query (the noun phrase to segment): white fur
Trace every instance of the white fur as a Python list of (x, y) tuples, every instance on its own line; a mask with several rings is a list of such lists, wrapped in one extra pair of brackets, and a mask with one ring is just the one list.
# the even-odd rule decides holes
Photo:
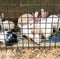
[(35, 12), (34, 16), (37, 17), (38, 17), (38, 12)]
[[(39, 29), (38, 28), (39, 24), (34, 24), (34, 21), (28, 21), (30, 22), (26, 25), (22, 26), (22, 31), (21, 29), (22, 35), (28, 36), (26, 37), (31, 38), (33, 38), (31, 39), (35, 41), (33, 42), (36, 42), (38, 45), (40, 41), (40, 37), (41, 37), (39, 34)], [(34, 36), (31, 32), (34, 32), (35, 34)], [(36, 33), (36, 31), (37, 31), (37, 32)]]
[[(57, 15), (50, 15), (49, 17), (45, 18), (39, 18), (38, 21), (39, 19), (38, 23), (34, 24), (34, 20), (27, 21), (29, 22), (21, 27), (22, 29), (22, 35), (25, 35), (29, 38), (31, 38), (38, 44), (42, 41), (40, 40), (41, 36), (39, 34), (43, 33), (41, 34), (47, 39), (53, 32), (53, 28), (56, 28), (58, 30), (60, 27), (60, 20)], [(34, 37), (31, 32), (32, 31), (34, 31), (35, 33)], [(38, 32), (36, 33), (36, 29)], [(19, 26), (20, 28), (20, 25)], [(57, 26), (58, 26), (58, 27), (57, 28)]]
[(2, 24), (1, 22), (1, 26), (2, 30), (8, 29), (9, 30), (14, 29), (15, 25), (12, 21), (11, 21), (6, 20), (5, 22), (4, 20)]
[(53, 28), (56, 28), (58, 31), (58, 29), (60, 26), (60, 20), (57, 15), (50, 15), (49, 17), (45, 18), (46, 19), (41, 18), (39, 24), (40, 22), (40, 27), (38, 28), (40, 28), (42, 32), (44, 37), (48, 38), (51, 34), (53, 32)]
[(8, 21), (8, 20), (2, 22), (2, 21), (4, 17), (4, 13), (1, 13), (0, 20), (0, 24), (2, 29), (1, 30), (5, 29), (4, 30), (6, 29), (11, 30), (9, 29), (14, 29), (15, 25), (12, 21)]
[(33, 20), (33, 15), (29, 14), (24, 14), (18, 18), (18, 24), (17, 24), (20, 29), (22, 27), (20, 26), (27, 24), (29, 20), (30, 21)]
[(32, 23), (22, 26), (22, 31), (23, 35), (25, 35), (30, 38), (34, 38), (33, 37), (31, 33), (32, 29), (33, 31), (33, 23)]
[(44, 14), (44, 9), (41, 9), (41, 14)]
[(5, 43), (5, 42), (7, 31), (3, 32), (0, 32), (0, 42)]
[[(32, 38), (32, 40), (34, 40), (38, 45), (40, 41), (39, 38), (40, 40), (39, 29), (37, 33), (36, 30), (37, 30), (36, 27), (37, 29), (39, 25), (35, 24), (34, 25), (34, 21), (33, 16), (29, 14), (24, 14), (25, 15), (20, 16), (20, 18), (18, 20), (18, 27), (21, 28), (22, 35), (26, 35), (28, 38)], [(37, 17), (38, 16), (38, 12), (35, 12), (34, 17)], [(34, 36), (31, 32), (34, 32), (35, 34)], [(23, 25), (21, 27), (21, 22)], [(28, 18), (27, 19), (27, 15), (28, 15)], [(33, 17), (32, 18), (29, 18), (29, 17)], [(22, 19), (22, 23), (21, 21)], [(21, 19), (21, 17), (22, 17), (22, 18)], [(24, 18), (23, 19), (23, 17), (24, 17)], [(27, 24), (24, 24), (25, 23)]]

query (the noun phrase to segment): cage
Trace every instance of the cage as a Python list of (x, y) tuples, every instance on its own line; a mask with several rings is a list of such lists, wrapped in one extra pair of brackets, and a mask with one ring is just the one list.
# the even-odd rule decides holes
[[(36, 17), (41, 19), (41, 9), (43, 9), (49, 13), (47, 17), (45, 17), (45, 19), (42, 19), (45, 20), (46, 19), (46, 22), (44, 23), (43, 24), (41, 23), (38, 24), (38, 22), (41, 22), (42, 20), (37, 22), (36, 24), (38, 24), (39, 26), (38, 29), (42, 29), (42, 28), (40, 28), (40, 26), (42, 24), (42, 26), (45, 26), (44, 30), (45, 30), (45, 32), (43, 34), (45, 35), (45, 34), (48, 34), (48, 33), (46, 33), (46, 31), (49, 31), (49, 29), (46, 30), (46, 27), (47, 25), (46, 24), (48, 24), (48, 26), (51, 26), (50, 29), (52, 29), (52, 24), (53, 24), (53, 21), (56, 21), (52, 19), (57, 19), (57, 29), (58, 29), (59, 21), (60, 20), (59, 16), (60, 17), (60, 2), (59, 2), (60, 0), (0, 0), (0, 12), (3, 15), (0, 18), (3, 20), (1, 21), (2, 26), (1, 26), (2, 29), (1, 29), (2, 32), (1, 32), (2, 34), (0, 34), (0, 37), (2, 37), (3, 34), (4, 34), (4, 36), (3, 35), (4, 39), (2, 39), (2, 40), (0, 39), (1, 41), (5, 41), (5, 42), (4, 42), (5, 44), (0, 44), (0, 48), (2, 49), (2, 48), (6, 48), (7, 49), (7, 48), (12, 48), (13, 49), (13, 48), (19, 48), (21, 47), (24, 48), (27, 47), (27, 48), (31, 48), (32, 47), (32, 48), (37, 48), (38, 47), (38, 48), (44, 47), (45, 48), (45, 47), (60, 47), (60, 38), (59, 38), (60, 37), (60, 33), (59, 30), (55, 32), (52, 35), (48, 37), (48, 40), (45, 39), (41, 39), (41, 36), (39, 36), (39, 44), (36, 43), (36, 42), (33, 41), (33, 39), (34, 37), (32, 38), (32, 40), (29, 38), (29, 35), (30, 33), (29, 33), (30, 28), (29, 28), (29, 25), (27, 25), (27, 28), (25, 27), (26, 24), (29, 24), (29, 18), (31, 18), (33, 21), (35, 17), (34, 14), (37, 11), (40, 14), (38, 15), (39, 17)], [(5, 37), (6, 35), (8, 35), (7, 38), (9, 38), (9, 35), (12, 35), (11, 39), (13, 38), (14, 41), (15, 43), (13, 46), (8, 46), (7, 44), (10, 43), (11, 44), (11, 42), (12, 42), (13, 45), (13, 41), (11, 40), (11, 42), (6, 42), (6, 41), (8, 41)], [(55, 15), (59, 17), (54, 17), (54, 16), (52, 16), (51, 21), (52, 21), (50, 25), (49, 24), (50, 21), (49, 21), (50, 19), (48, 19), (50, 15)], [(34, 23), (32, 23), (33, 24), (33, 28), (32, 28), (34, 32), (34, 29), (37, 29), (37, 28), (35, 28), (36, 26), (34, 25)], [(6, 31), (4, 30), (5, 29), (4, 27), (6, 26), (6, 28), (9, 28), (9, 30), (6, 29)], [(37, 35), (40, 35), (41, 34), (41, 31), (38, 34), (36, 33)], [(26, 32), (28, 32), (28, 33), (25, 33), (25, 29), (27, 29), (27, 31)], [(23, 31), (24, 30), (23, 34), (21, 33), (21, 29)], [(49, 32), (50, 35), (52, 33), (52, 30), (50, 30), (51, 32)], [(28, 35), (28, 38), (25, 35), (22, 35), (25, 34)], [(17, 24), (19, 24), (19, 26), (20, 28), (17, 28), (18, 26)], [(22, 17), (22, 15), (27, 15)], [(20, 18), (21, 21), (18, 21), (19, 19)], [(46, 23), (47, 21), (48, 20), (49, 22), (48, 23)], [(44, 38), (44, 36), (42, 35), (42, 38)], [(17, 39), (17, 41), (15, 42), (15, 39)], [(42, 42), (40, 42), (40, 40), (42, 40)], [(26, 21), (28, 21), (27, 23)], [(18, 36), (16, 37), (16, 35)], [(37, 38), (37, 36), (35, 36)], [(7, 33), (4, 32), (7, 32)], [(31, 15), (29, 16), (29, 15)], [(22, 23), (24, 23), (22, 24)], [(24, 26), (24, 28), (23, 27)], [(56, 29), (54, 28), (54, 29)], [(7, 34), (7, 33), (9, 33)], [(31, 16), (31, 17), (30, 16)], [(22, 24), (22, 25), (21, 24)], [(23, 25), (24, 24), (24, 25)], [(44, 25), (43, 24), (44, 24)], [(21, 26), (20, 26), (21, 25)], [(34, 26), (35, 26), (35, 27)], [(19, 30), (19, 31), (18, 30)], [(55, 30), (54, 30), (55, 31)], [(18, 31), (18, 32), (17, 31)], [(3, 33), (2, 33), (3, 32)], [(33, 33), (34, 34), (34, 33)], [(15, 36), (14, 36), (15, 35)], [(13, 36), (14, 36), (14, 37)], [(1, 43), (2, 43), (2, 42)]]

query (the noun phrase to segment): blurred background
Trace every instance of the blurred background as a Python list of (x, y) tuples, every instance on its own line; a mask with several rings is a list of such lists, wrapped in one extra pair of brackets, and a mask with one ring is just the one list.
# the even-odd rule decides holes
[(7, 18), (11, 20), (15, 19), (13, 20), (16, 21), (17, 21), (17, 18), (21, 15), (25, 13), (34, 13), (35, 9), (36, 10), (40, 12), (40, 9), (43, 8), (48, 11), (52, 14), (59, 14), (60, 8), (60, 0), (0, 0), (0, 12), (3, 12), (5, 14), (5, 18)]

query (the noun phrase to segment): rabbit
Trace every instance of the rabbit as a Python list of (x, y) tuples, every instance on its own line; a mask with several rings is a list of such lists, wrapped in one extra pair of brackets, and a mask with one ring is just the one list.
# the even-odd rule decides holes
[(6, 20), (1, 23), (1, 27), (2, 29), (0, 30), (5, 31), (7, 30), (8, 31), (15, 28), (15, 26), (14, 22)]
[(1, 13), (0, 20), (1, 31), (8, 30), (9, 32), (10, 29), (14, 29), (15, 25), (14, 22), (10, 21), (7, 20), (3, 21), (4, 15), (4, 13)]
[(6, 45), (9, 46), (11, 46), (18, 42), (17, 40), (17, 36), (15, 32), (5, 31), (4, 32), (0, 32), (0, 42), (1, 42)]
[(53, 27), (56, 31), (57, 32), (59, 30), (60, 26), (60, 18), (56, 15), (51, 15), (48, 17), (43, 19), (43, 18), (38, 19), (41, 21), (37, 22), (41, 25), (39, 27), (41, 31), (41, 32), (46, 39), (48, 39), (48, 38), (53, 32)]
[(57, 32), (59, 30), (60, 26), (60, 19), (59, 21), (60, 17), (59, 19), (58, 15), (53, 15), (47, 16), (49, 15), (48, 11), (46, 11), (48, 12), (44, 11), (44, 9), (41, 9), (41, 15), (40, 19), (37, 15), (36, 20), (38, 20), (37, 25), (38, 26), (34, 26), (39, 28), (40, 35), (41, 34), (45, 39), (49, 39), (48, 38), (53, 32), (53, 31)]
[[(34, 20), (33, 18), (27, 21), (28, 22), (23, 22), (24, 25), (21, 26), (20, 24), (21, 24), (20, 22), (18, 26), (20, 29), (21, 27), (21, 35), (24, 36), (25, 36), (31, 39), (36, 43), (39, 44), (40, 40), (40, 36), (41, 37), (39, 33), (39, 29), (37, 33), (37, 27), (35, 23), (39, 22), (38, 21), (38, 17), (37, 19), (38, 15), (38, 11), (36, 11), (34, 15)], [(23, 19), (25, 19), (24, 17)], [(17, 21), (19, 22), (19, 20)], [(21, 19), (20, 18), (20, 20), (21, 20)], [(24, 24), (25, 23), (27, 24)]]

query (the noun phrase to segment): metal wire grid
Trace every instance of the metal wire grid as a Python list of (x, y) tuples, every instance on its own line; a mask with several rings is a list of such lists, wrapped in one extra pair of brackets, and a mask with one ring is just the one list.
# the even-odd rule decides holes
[[(57, 10), (57, 9), (55, 9), (55, 7), (60, 7), (60, 4), (56, 4), (56, 2), (57, 0), (52, 0), (54, 2), (51, 4), (51, 3), (49, 4), (50, 0), (46, 0), (46, 3), (43, 3), (43, 0), (39, 0), (39, 3), (38, 0), (33, 0), (33, 1), (32, 0), (16, 0), (16, 1), (15, 0), (0, 0), (0, 12), (4, 12), (5, 13), (5, 16), (4, 19), (10, 19), (12, 18), (15, 19), (14, 21), (16, 20), (15, 18), (17, 18), (18, 21), (18, 18), (21, 15), (25, 13), (32, 13), (37, 10), (40, 12), (40, 10), (41, 8), (46, 8), (47, 11), (49, 10), (52, 14), (55, 14), (56, 12), (59, 13), (59, 9)], [(19, 43), (17, 43), (16, 48), (18, 48), (18, 47), (22, 47), (22, 48), (27, 47), (30, 48), (31, 46), (30, 46), (30, 42), (29, 42), (30, 40), (28, 40), (27, 46), (24, 45), (25, 44), (25, 40), (23, 38), (22, 41), (21, 41), (22, 43), (21, 43), (21, 46), (19, 46)], [(48, 46), (46, 46), (46, 42), (43, 43), (44, 46), (37, 45), (35, 46), (34, 42), (32, 44), (33, 44), (32, 47), (34, 48), (34, 47), (38, 47), (39, 49), (40, 47), (44, 47), (45, 49), (46, 47), (51, 47), (51, 41), (49, 42)], [(53, 44), (53, 47), (56, 47), (57, 43), (55, 43)], [(13, 49), (13, 46), (10, 46), (11, 49)], [(53, 7), (51, 8), (52, 10), (49, 10), (50, 9), (50, 7)], [(6, 49), (9, 47), (5, 46)], [(2, 51), (2, 47), (0, 47)], [(17, 7), (19, 7), (18, 9)], [(19, 37), (21, 39), (21, 37)], [(10, 8), (10, 7), (12, 7)], [(13, 8), (11, 9), (11, 8)], [(29, 9), (29, 8), (31, 8)], [(12, 13), (10, 14), (10, 13)], [(54, 21), (52, 20), (52, 21)], [(28, 34), (30, 34), (28, 33)], [(12, 14), (13, 14), (13, 15)], [(12, 15), (12, 16), (11, 15)], [(22, 18), (21, 18), (22, 19)]]

